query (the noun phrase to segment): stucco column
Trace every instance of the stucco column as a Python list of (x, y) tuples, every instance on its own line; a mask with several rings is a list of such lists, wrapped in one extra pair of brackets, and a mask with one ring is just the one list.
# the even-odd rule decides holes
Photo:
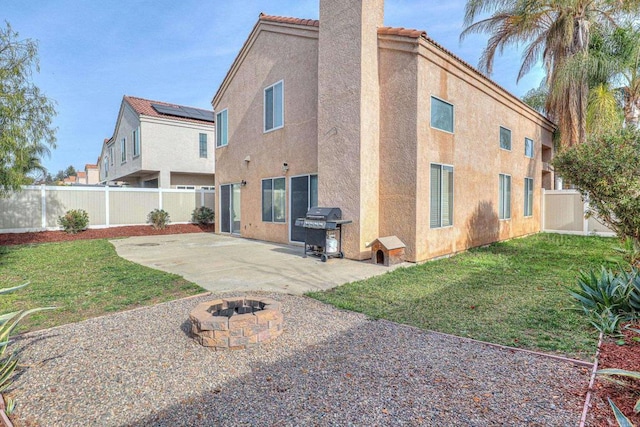
[(383, 25), (384, 0), (321, 0), (318, 69), (318, 143), (319, 205), (341, 207), (344, 219), (352, 219), (353, 223), (344, 227), (343, 248), (348, 258), (363, 259), (370, 257), (366, 244), (379, 236), (379, 141), (380, 119), (380, 92), (378, 72), (378, 41), (377, 28)]
[(168, 169), (164, 169), (160, 171), (158, 178), (159, 178), (158, 187), (159, 188), (163, 188), (167, 189), (171, 188), (171, 174), (169, 170)]

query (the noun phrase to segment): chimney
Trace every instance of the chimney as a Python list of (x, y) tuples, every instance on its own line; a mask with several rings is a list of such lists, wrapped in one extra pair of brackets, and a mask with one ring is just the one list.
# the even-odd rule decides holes
[(344, 219), (352, 219), (354, 223), (344, 227), (343, 250), (348, 258), (363, 259), (371, 257), (365, 245), (378, 237), (379, 225), (379, 159), (380, 93), (378, 71), (378, 42), (377, 29), (383, 25), (384, 0), (320, 0), (320, 14), (318, 72), (318, 167), (319, 183), (318, 196), (320, 205), (341, 207)]

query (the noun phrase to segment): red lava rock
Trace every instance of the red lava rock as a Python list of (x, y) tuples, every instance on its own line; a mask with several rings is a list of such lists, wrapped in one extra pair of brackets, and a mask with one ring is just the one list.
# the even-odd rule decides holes
[[(617, 426), (614, 416), (606, 398), (611, 398), (621, 411), (636, 425), (640, 426), (640, 414), (634, 414), (633, 409), (635, 403), (640, 396), (640, 382), (626, 379), (627, 386), (618, 385), (600, 376), (597, 376), (592, 404), (590, 411), (591, 421), (588, 426)], [(616, 368), (634, 371), (640, 371), (640, 342), (633, 340), (633, 336), (637, 338), (640, 334), (623, 329), (625, 345), (617, 345), (618, 338), (609, 338), (604, 340), (601, 349), (598, 369)], [(640, 322), (635, 322), (632, 327), (640, 330)], [(623, 380), (623, 376), (615, 378)]]
[(114, 227), (98, 229), (89, 229), (76, 234), (68, 234), (63, 231), (51, 231), (20, 233), (8, 233), (0, 234), (0, 244), (5, 246), (69, 241), (94, 239), (115, 238), (135, 236), (161, 235), (178, 234), (209, 232), (213, 232), (213, 225), (181, 224), (173, 224), (162, 230), (157, 230), (148, 225)]

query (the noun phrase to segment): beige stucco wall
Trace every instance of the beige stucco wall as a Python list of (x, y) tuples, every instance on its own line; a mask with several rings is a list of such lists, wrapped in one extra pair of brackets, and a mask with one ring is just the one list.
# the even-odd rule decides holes
[(195, 186), (197, 190), (203, 186), (209, 187), (213, 187), (215, 183), (214, 176), (211, 174), (194, 174), (176, 173), (172, 172), (170, 177), (171, 181), (171, 188), (176, 188), (176, 186)]
[(406, 244), (405, 254), (408, 259), (415, 259), (416, 227), (416, 204), (417, 178), (417, 134), (418, 128), (416, 111), (421, 82), (417, 79), (418, 67), (418, 57), (413, 53), (387, 49), (380, 49), (381, 110), (380, 165), (380, 222), (379, 237), (395, 235)]
[[(428, 42), (421, 40), (419, 49), (418, 98), (417, 110), (418, 124), (416, 212), (416, 239), (415, 256), (412, 260), (417, 261), (455, 252), (494, 241), (507, 239), (540, 231), (542, 169), (541, 144), (552, 145), (552, 125), (502, 89), (491, 83), (459, 62), (455, 61)], [(430, 193), (429, 170), (432, 163), (454, 166), (454, 219), (452, 227), (431, 229), (429, 223), (429, 197)], [(453, 135), (430, 127), (431, 96), (436, 96), (454, 105), (454, 130)], [(498, 220), (499, 178), (500, 173), (511, 175), (511, 220)], [(524, 177), (534, 178), (534, 194), (533, 217), (524, 217)], [(500, 125), (512, 131), (512, 149), (508, 151), (500, 148), (499, 139)], [(525, 158), (524, 137), (534, 139), (534, 159)]]
[(379, 177), (380, 95), (377, 50), (377, 28), (383, 25), (384, 4), (382, 0), (366, 1), (320, 0), (320, 21), (318, 87), (318, 146), (319, 206), (340, 206), (344, 218), (354, 221), (344, 229), (343, 249), (347, 257), (358, 259), (371, 258), (365, 244), (378, 237), (379, 223)]
[[(216, 113), (228, 108), (228, 146), (216, 148), (216, 190), (219, 195), (220, 185), (245, 181), (246, 185), (241, 188), (241, 236), (283, 243), (289, 242), (289, 229), (290, 213), (289, 208), (290, 178), (297, 175), (317, 173), (317, 41), (318, 29), (314, 27), (305, 28), (262, 22), (258, 26), (230, 71), (232, 77), (228, 85), (221, 88), (213, 103)], [(261, 209), (261, 179), (266, 178), (276, 178), (286, 176), (287, 205), (286, 210), (286, 223), (276, 223), (262, 222)], [(264, 88), (284, 80), (284, 127), (267, 133), (263, 132)], [(216, 196), (216, 230), (220, 231), (220, 198)], [(286, 174), (282, 168), (285, 161), (290, 167)], [(249, 155), (250, 161), (243, 160)]]
[[(168, 189), (171, 185), (170, 176), (171, 172), (178, 173), (210, 174), (212, 179), (215, 171), (215, 157), (214, 153), (215, 139), (214, 126), (142, 116), (141, 121), (141, 170), (160, 171), (159, 187)], [(206, 158), (199, 158), (199, 133), (207, 134), (208, 154)]]
[[(348, 258), (369, 259), (367, 244), (377, 238), (396, 234), (406, 245), (407, 261), (420, 261), (496, 241), (539, 232), (541, 225), (542, 146), (551, 149), (553, 125), (518, 99), (425, 39), (376, 34), (383, 17), (383, 0), (369, 2), (326, 0), (320, 1), (320, 35), (317, 28), (259, 21), (213, 101), (216, 112), (228, 109), (229, 146), (216, 149), (217, 185), (246, 182), (241, 189), (242, 236), (278, 242), (289, 241), (289, 205), (286, 225), (261, 222), (261, 179), (283, 177), (282, 164), (287, 161), (287, 205), (290, 200), (290, 177), (318, 172), (319, 206), (337, 206), (343, 209), (343, 217), (355, 221), (344, 228), (344, 250)], [(430, 167), (432, 163), (454, 166), (453, 227), (430, 229)], [(269, 133), (263, 133), (263, 89), (283, 79), (285, 83), (285, 128)], [(430, 127), (431, 95), (454, 104), (454, 133), (447, 133)], [(502, 172), (512, 177), (511, 219), (498, 220), (499, 176)], [(533, 216), (524, 218), (524, 177), (534, 178)], [(508, 151), (499, 148), (499, 126), (512, 130), (512, 149)], [(534, 139), (534, 159), (525, 158), (524, 137)], [(219, 196), (216, 211), (220, 219)]]
[[(208, 174), (212, 183), (215, 171), (215, 128), (213, 124), (196, 123), (146, 116), (140, 117), (127, 102), (123, 100), (120, 111), (112, 144), (104, 144), (101, 159), (109, 155), (109, 147), (113, 146), (113, 161), (106, 175), (102, 164), (100, 166), (100, 181), (126, 181), (132, 186), (143, 186), (143, 181), (158, 177), (160, 188), (171, 188), (171, 172), (199, 174)], [(201, 158), (199, 151), (199, 133), (207, 134), (208, 154), (206, 158)], [(140, 155), (133, 157), (133, 130), (140, 128)], [(121, 141), (126, 137), (126, 162), (121, 162)]]

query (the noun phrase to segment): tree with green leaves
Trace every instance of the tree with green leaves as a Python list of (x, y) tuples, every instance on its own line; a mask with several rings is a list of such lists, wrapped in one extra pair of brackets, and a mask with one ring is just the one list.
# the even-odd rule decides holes
[(55, 129), (51, 123), (56, 113), (53, 101), (46, 97), (32, 81), (33, 72), (39, 72), (39, 63), (37, 53), (37, 43), (30, 39), (19, 39), (19, 34), (13, 30), (8, 22), (4, 28), (0, 27), (0, 196), (6, 196), (8, 192), (18, 190), (32, 167), (42, 163), (33, 161), (51, 153), (49, 148), (55, 148)]
[[(592, 32), (598, 29), (616, 25), (623, 13), (638, 10), (640, 1), (636, 0), (468, 0), (465, 9), (465, 28), (461, 35), (461, 40), (472, 33), (488, 33), (490, 37), (481, 57), (479, 68), (488, 75), (492, 74), (494, 58), (509, 46), (526, 45), (518, 76), (518, 80), (531, 70), (540, 60), (544, 64), (549, 95), (546, 102), (546, 111), (558, 125), (563, 146), (571, 146), (585, 141), (587, 134), (586, 123), (589, 92), (589, 69), (584, 62), (588, 57)], [(475, 20), (488, 14), (486, 18)]]
[(589, 201), (591, 211), (621, 238), (631, 238), (636, 244), (640, 244), (640, 178), (640, 130), (633, 128), (627, 128), (592, 139), (582, 144), (565, 149), (554, 158), (553, 162), (556, 172), (576, 186)]

